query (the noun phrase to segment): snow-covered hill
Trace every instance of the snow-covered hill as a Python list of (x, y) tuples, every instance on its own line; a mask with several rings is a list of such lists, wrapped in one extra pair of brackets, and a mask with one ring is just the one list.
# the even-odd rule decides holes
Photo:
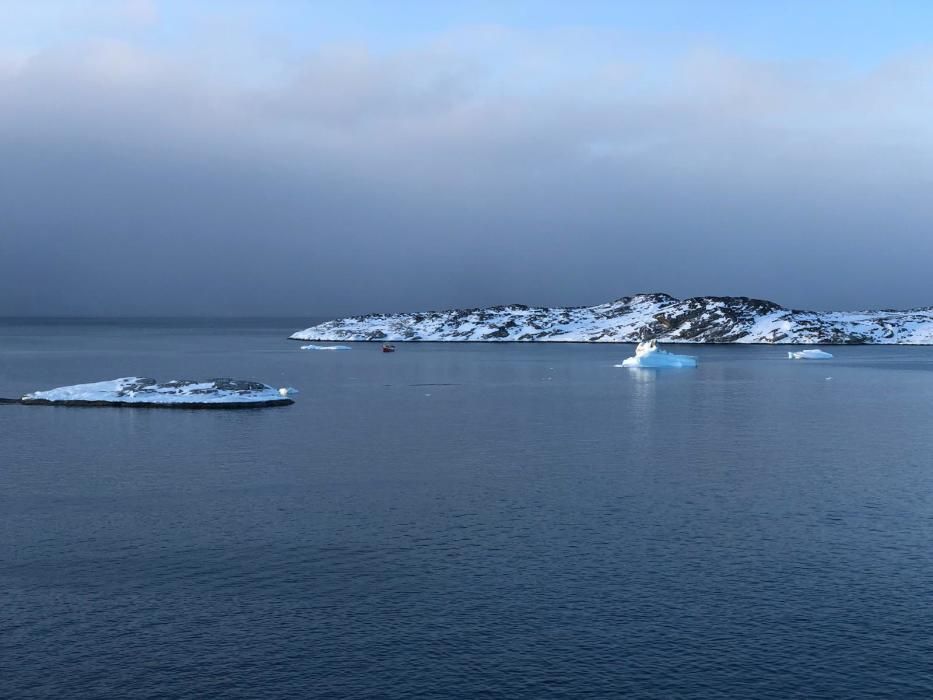
[(786, 309), (772, 302), (744, 297), (697, 297), (681, 300), (662, 293), (638, 295), (591, 307), (543, 308), (514, 305), (474, 309), (392, 314), (372, 314), (329, 321), (295, 333), (292, 339), (317, 341), (509, 341), (584, 342), (631, 342), (651, 338), (666, 342), (720, 343), (851, 344), (867, 343), (890, 344), (933, 344), (933, 307), (901, 311), (819, 312)]

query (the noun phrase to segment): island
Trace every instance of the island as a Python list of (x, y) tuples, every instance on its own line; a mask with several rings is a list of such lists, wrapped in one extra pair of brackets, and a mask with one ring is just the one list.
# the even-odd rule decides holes
[(933, 344), (933, 307), (905, 310), (836, 312), (789, 309), (769, 301), (744, 297), (712, 296), (678, 299), (662, 292), (624, 297), (608, 303), (586, 307), (532, 307), (520, 304), (483, 308), (388, 314), (378, 313), (331, 320), (291, 334), (290, 339), (306, 341), (356, 341), (533, 342), (635, 343), (650, 339), (670, 343), (822, 344)]
[(176, 380), (160, 383), (153, 379), (134, 377), (125, 377), (112, 380), (61, 387), (27, 394), (17, 400), (5, 399), (5, 403), (20, 403), (24, 405), (44, 405), (90, 407), (174, 408), (197, 409), (229, 409), (283, 406), (295, 403), (287, 395), (295, 390), (277, 389), (259, 382), (224, 378), (204, 380)]

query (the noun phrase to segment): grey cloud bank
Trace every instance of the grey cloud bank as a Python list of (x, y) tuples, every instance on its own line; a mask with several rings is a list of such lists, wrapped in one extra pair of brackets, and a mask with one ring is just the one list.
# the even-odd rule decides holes
[(551, 72), (547, 61), (529, 70), (528, 48), (540, 45), (558, 60), (562, 46), (555, 40), (487, 28), (444, 37), (404, 51), (379, 55), (359, 47), (322, 48), (303, 57), (280, 57), (275, 78), (224, 74), (223, 65), (185, 47), (158, 51), (115, 40), (76, 45), (0, 61), (0, 315), (330, 315), (519, 302), (546, 305), (590, 304), (640, 291), (754, 296), (804, 308), (914, 307), (933, 303), (927, 270), (932, 253), (930, 127), (924, 120), (933, 70), (926, 56), (903, 57), (861, 74), (805, 65), (766, 65), (706, 49), (675, 56), (664, 66), (572, 59)]

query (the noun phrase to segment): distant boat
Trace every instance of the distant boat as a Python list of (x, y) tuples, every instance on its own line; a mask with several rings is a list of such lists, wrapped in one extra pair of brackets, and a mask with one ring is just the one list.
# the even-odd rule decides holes
[(395, 352), (396, 349), (394, 345), (388, 343), (384, 343), (382, 346), (382, 352), (386, 353)]

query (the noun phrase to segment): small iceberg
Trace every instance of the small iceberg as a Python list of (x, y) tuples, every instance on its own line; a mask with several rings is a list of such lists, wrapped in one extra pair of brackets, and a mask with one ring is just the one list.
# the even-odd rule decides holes
[(327, 351), (337, 351), (350, 350), (353, 349), (349, 346), (342, 345), (328, 346), (321, 346), (312, 344), (301, 346), (300, 349), (304, 350)]
[(19, 402), (26, 405), (94, 406), (189, 408), (248, 408), (289, 405), (295, 402), (286, 396), (294, 391), (290, 387), (279, 389), (257, 382), (224, 378), (205, 380), (176, 380), (160, 383), (153, 379), (134, 377), (126, 377), (107, 381), (68, 386), (42, 391), (37, 391), (24, 395)]
[(618, 367), (653, 368), (660, 368), (669, 367), (674, 368), (697, 367), (697, 358), (690, 356), (673, 354), (659, 349), (655, 340), (651, 340), (637, 344), (635, 355), (624, 360)]
[(824, 351), (816, 349), (809, 349), (807, 350), (792, 352), (788, 352), (788, 359), (807, 360), (832, 359), (833, 355)]

